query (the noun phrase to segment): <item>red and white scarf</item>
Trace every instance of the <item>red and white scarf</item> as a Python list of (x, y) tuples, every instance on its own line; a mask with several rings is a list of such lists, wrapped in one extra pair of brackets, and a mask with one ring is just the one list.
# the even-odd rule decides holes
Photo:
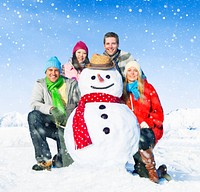
[(72, 128), (73, 126), (73, 131), (75, 143), (75, 147), (76, 149), (80, 149), (92, 144), (92, 142), (90, 136), (88, 132), (87, 126), (85, 122), (84, 116), (85, 104), (91, 102), (104, 102), (117, 103), (121, 103), (121, 99), (118, 97), (113, 96), (109, 94), (103, 93), (89, 93), (91, 94), (87, 94), (81, 97), (81, 100), (80, 100), (75, 112), (73, 119), (73, 123)]

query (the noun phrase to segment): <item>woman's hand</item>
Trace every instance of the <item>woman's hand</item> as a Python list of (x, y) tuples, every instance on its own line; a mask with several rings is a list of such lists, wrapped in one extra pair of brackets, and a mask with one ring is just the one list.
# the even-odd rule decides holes
[(140, 125), (141, 128), (149, 128), (149, 126), (144, 120)]

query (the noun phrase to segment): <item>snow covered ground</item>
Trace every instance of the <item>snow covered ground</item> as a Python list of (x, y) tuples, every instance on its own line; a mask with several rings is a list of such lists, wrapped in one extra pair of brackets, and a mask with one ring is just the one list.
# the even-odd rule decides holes
[[(199, 163), (200, 155), (200, 109), (181, 109), (166, 115), (164, 124), (165, 132), (163, 137), (154, 150), (157, 166), (164, 163), (168, 166), (168, 172), (173, 178), (171, 182), (161, 181), (160, 184), (155, 184), (146, 179), (133, 176), (123, 169), (116, 168), (114, 169), (96, 169), (93, 167), (80, 167), (73, 165), (67, 168), (53, 169), (50, 171), (45, 171), (37, 172), (31, 170), (32, 165), (35, 163), (33, 147), (31, 142), (26, 120), (26, 116), (17, 113), (7, 114), (0, 118), (0, 192), (12, 192), (16, 191), (21, 192), (56, 192), (123, 192), (130, 192), (137, 191), (155, 192), (159, 191), (194, 192), (200, 190), (200, 167)], [(54, 141), (50, 140), (53, 155), (56, 147)]]

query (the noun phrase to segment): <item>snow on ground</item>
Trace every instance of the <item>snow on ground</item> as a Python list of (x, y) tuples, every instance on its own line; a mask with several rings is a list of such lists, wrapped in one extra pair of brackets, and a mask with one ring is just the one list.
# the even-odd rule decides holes
[[(117, 167), (114, 169), (95, 169), (95, 167), (79, 167), (74, 164), (67, 168), (53, 169), (50, 171), (44, 171), (38, 172), (30, 170), (35, 161), (33, 148), (27, 126), (23, 123), (24, 126), (13, 127), (13, 122), (8, 123), (8, 119), (17, 121), (22, 123), (19, 115), (17, 119), (10, 115), (5, 116), (0, 119), (0, 192), (36, 192), (84, 192), (126, 192), (141, 191), (152, 192), (162, 191), (167, 192), (172, 191), (181, 192), (200, 191), (200, 166), (198, 162), (200, 158), (200, 118), (200, 109), (179, 109), (181, 110), (174, 111), (166, 115), (164, 124), (165, 132), (163, 137), (154, 149), (155, 158), (157, 163), (157, 166), (164, 163), (168, 166), (168, 172), (173, 178), (171, 182), (161, 181), (160, 184), (155, 184), (146, 179), (133, 176), (124, 169), (120, 169)], [(53, 140), (49, 140), (53, 155), (56, 151), (56, 146)]]

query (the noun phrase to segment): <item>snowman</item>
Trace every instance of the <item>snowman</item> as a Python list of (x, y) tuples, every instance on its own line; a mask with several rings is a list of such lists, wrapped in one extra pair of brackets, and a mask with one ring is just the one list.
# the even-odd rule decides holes
[(81, 93), (81, 99), (77, 108), (73, 111), (68, 120), (65, 131), (65, 141), (68, 150), (75, 163), (79, 165), (92, 165), (104, 167), (107, 166), (124, 166), (129, 161), (133, 159), (133, 155), (138, 151), (139, 135), (139, 128), (136, 117), (130, 109), (124, 104), (122, 102), (120, 98), (122, 96), (123, 88), (123, 84), (121, 76), (114, 66), (109, 57), (97, 54), (93, 54), (90, 62), (82, 72), (78, 83)]

